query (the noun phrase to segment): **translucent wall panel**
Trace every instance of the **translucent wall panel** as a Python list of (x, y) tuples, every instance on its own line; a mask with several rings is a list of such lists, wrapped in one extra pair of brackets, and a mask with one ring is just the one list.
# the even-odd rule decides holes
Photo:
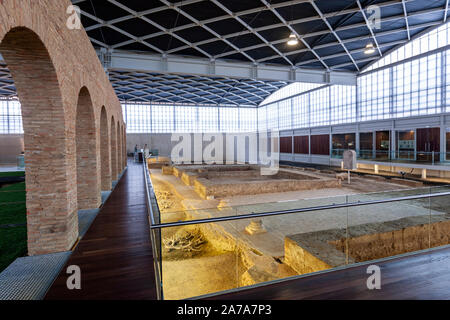
[(218, 119), (218, 108), (216, 107), (198, 107), (198, 131), (196, 132), (218, 132), (218, 124), (219, 126)]
[(310, 126), (318, 126), (329, 125), (330, 122), (329, 95), (330, 94), (329, 87), (317, 90), (310, 93)]
[(282, 88), (271, 95), (262, 102), (261, 105), (265, 105), (279, 100), (311, 90), (324, 86), (324, 84), (319, 84), (300, 82), (295, 82)]
[(434, 54), (429, 56), (404, 63), (400, 65), (393, 67), (393, 117), (403, 117), (440, 113), (442, 94), (441, 58), (441, 54)]
[(340, 124), (347, 123), (356, 122), (356, 87), (354, 86), (335, 85), (330, 87), (330, 108), (331, 116), (330, 120), (331, 124)]
[(240, 123), (240, 131), (243, 132), (255, 132), (257, 129), (257, 119), (258, 115), (257, 112), (257, 108), (241, 108), (239, 109), (240, 117), (239, 115)]
[(157, 133), (166, 133), (174, 131), (174, 106), (166, 105), (151, 105), (151, 112), (152, 132)]
[(267, 106), (263, 106), (258, 108), (258, 131), (265, 131), (268, 129), (267, 122)]
[(0, 134), (22, 134), (23, 132), (22, 118), (21, 113), (21, 109), (19, 101), (15, 100), (0, 100)]
[(291, 129), (292, 127), (292, 99), (288, 99), (282, 101), (278, 103), (279, 121), (279, 130), (284, 130)]
[(226, 132), (255, 131), (257, 128), (257, 108), (224, 107), (206, 106), (163, 105), (153, 104), (124, 104), (122, 107), (125, 120), (127, 124), (127, 132), (132, 133), (143, 133), (147, 132), (158, 133), (183, 132)]
[(278, 103), (272, 103), (274, 104), (267, 105), (267, 130), (279, 130), (279, 120)]
[(445, 98), (445, 112), (450, 112), (450, 62), (450, 50), (447, 50), (445, 54), (445, 59), (446, 63), (445, 65), (445, 69), (443, 73), (445, 78), (445, 91), (446, 89)]
[(125, 110), (124, 115), (125, 121), (127, 125), (127, 133), (148, 133), (152, 132), (151, 129), (152, 125), (151, 120), (151, 110), (150, 105), (140, 104), (125, 104), (124, 107)]
[(412, 41), (399, 48), (391, 53), (386, 55), (375, 63), (364, 70), (364, 71), (368, 71), (377, 69), (381, 67), (401, 61), (405, 59), (413, 57), (417, 55), (421, 54), (446, 46), (450, 43), (450, 33), (449, 24), (447, 23)]
[(194, 106), (181, 106), (179, 107), (175, 107), (175, 113), (176, 125), (175, 132), (185, 133), (198, 132), (198, 108)]
[(297, 96), (293, 98), (292, 99), (293, 108), (292, 121), (292, 127), (295, 128), (304, 128), (309, 126), (309, 114), (310, 116), (309, 107), (309, 97), (308, 93), (303, 95)]
[(386, 119), (390, 118), (390, 69), (386, 69), (365, 75), (358, 78), (359, 100), (359, 111), (360, 121), (364, 121)]
[(224, 108), (220, 108), (219, 116), (220, 122), (220, 131), (223, 132), (238, 132), (239, 130), (239, 113), (237, 108), (228, 108), (222, 107)]

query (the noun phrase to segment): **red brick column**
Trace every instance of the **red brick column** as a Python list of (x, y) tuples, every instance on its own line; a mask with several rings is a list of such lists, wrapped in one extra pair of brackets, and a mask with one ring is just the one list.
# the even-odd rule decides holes
[(122, 149), (122, 141), (121, 128), (120, 123), (117, 123), (117, 136), (118, 148), (117, 152), (118, 156), (118, 173), (119, 175), (122, 173), (123, 169), (122, 162), (123, 164)]
[(123, 126), (123, 134), (122, 132), (124, 142), (123, 147), (124, 164), (124, 166), (127, 166), (127, 162), (128, 158), (127, 153), (127, 147), (126, 130), (126, 126)]
[(122, 146), (122, 153), (121, 151), (122, 159), (122, 164), (123, 170), (124, 170), (126, 166), (126, 162), (125, 145), (125, 141), (123, 133), (124, 131), (124, 127), (122, 124), (121, 129)]
[(106, 111), (105, 107), (102, 107), (100, 119), (100, 136), (101, 142), (100, 146), (101, 160), (101, 189), (104, 191), (110, 191), (112, 186), (111, 181), (111, 169), (110, 146), (110, 138), (108, 124), (108, 120)]
[(97, 141), (94, 112), (90, 95), (87, 88), (83, 87), (80, 92), (77, 109), (76, 120), (76, 144), (77, 166), (77, 188), (78, 210), (97, 208), (101, 205), (101, 194), (100, 185), (97, 173)]
[(117, 150), (117, 134), (115, 121), (113, 116), (112, 118), (111, 123), (111, 135), (110, 139), (111, 143), (111, 176), (113, 181), (117, 180), (118, 172), (118, 168), (117, 163), (118, 165)]

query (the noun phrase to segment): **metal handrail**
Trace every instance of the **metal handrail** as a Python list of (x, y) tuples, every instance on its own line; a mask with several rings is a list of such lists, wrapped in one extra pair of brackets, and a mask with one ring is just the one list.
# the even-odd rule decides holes
[[(152, 199), (152, 194), (155, 199), (156, 208), (159, 215), (159, 207), (157, 202), (156, 197), (153, 191), (153, 186), (151, 181), (147, 163), (147, 159), (148, 158), (144, 157), (143, 169), (144, 173), (145, 185), (147, 204), (147, 210), (150, 220), (150, 228), (154, 225), (156, 225), (154, 218), (153, 204)], [(155, 282), (160, 285), (156, 285), (157, 297), (158, 301), (163, 299), (162, 278), (162, 269), (158, 263), (161, 264), (161, 258), (158, 253), (158, 249), (161, 253), (161, 248), (156, 248), (156, 241), (155, 237), (156, 235), (152, 232), (150, 232), (150, 237), (152, 244), (152, 249), (154, 261)], [(161, 240), (158, 242), (161, 243)]]
[[(144, 158), (144, 161), (143, 165), (145, 182), (146, 194), (148, 202), (148, 206), (150, 219), (151, 221), (151, 225), (157, 225), (154, 219), (154, 214), (152, 204), (152, 199), (151, 195), (152, 195), (156, 198), (156, 197), (153, 191), (153, 186), (151, 181), (149, 172), (148, 170), (146, 158)], [(157, 207), (158, 212), (157, 212), (159, 215), (159, 207), (157, 202), (155, 200), (155, 203)], [(148, 188), (150, 184), (151, 188)]]
[(302, 213), (314, 211), (319, 211), (333, 209), (354, 207), (359, 206), (363, 206), (386, 203), (420, 199), (424, 199), (443, 196), (450, 196), (450, 192), (408, 196), (386, 199), (366, 201), (362, 202), (361, 201), (349, 203), (328, 205), (304, 208), (257, 213), (246, 214), (237, 216), (230, 216), (183, 221), (168, 223), (156, 224), (151, 226), (151, 229), (159, 229), (171, 227), (191, 225), (228, 221), (247, 219), (272, 216), (296, 213)]

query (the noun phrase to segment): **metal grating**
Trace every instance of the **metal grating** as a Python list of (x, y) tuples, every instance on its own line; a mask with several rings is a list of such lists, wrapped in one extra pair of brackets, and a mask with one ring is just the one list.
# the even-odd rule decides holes
[(92, 223), (95, 219), (100, 210), (101, 209), (91, 209), (89, 210), (79, 210), (78, 213), (78, 221), (79, 237), (81, 238), (85, 235)]
[(19, 258), (17, 259), (7, 268), (0, 274), (0, 300), (40, 300), (44, 298), (47, 291), (50, 287), (55, 279), (58, 275), (72, 253), (70, 252), (57, 253)]

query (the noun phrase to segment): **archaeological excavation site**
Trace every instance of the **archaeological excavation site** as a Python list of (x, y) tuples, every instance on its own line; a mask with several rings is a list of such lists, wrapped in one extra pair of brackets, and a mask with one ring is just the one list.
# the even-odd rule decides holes
[[(264, 175), (261, 166), (248, 164), (172, 164), (169, 158), (159, 157), (159, 159), (149, 159), (147, 165), (152, 187), (154, 191), (161, 225), (168, 224), (159, 230), (161, 257), (160, 267), (165, 299), (182, 299), (213, 294), (219, 292), (268, 283), (360, 263), (450, 244), (450, 216), (448, 212), (450, 198), (444, 197), (409, 199), (429, 193), (444, 193), (450, 191), (446, 186), (428, 186), (419, 181), (350, 173), (350, 184), (347, 171), (300, 166), (281, 165), (276, 174)], [(383, 202), (395, 198), (404, 200)], [(182, 225), (170, 226), (180, 222), (186, 223)]]

